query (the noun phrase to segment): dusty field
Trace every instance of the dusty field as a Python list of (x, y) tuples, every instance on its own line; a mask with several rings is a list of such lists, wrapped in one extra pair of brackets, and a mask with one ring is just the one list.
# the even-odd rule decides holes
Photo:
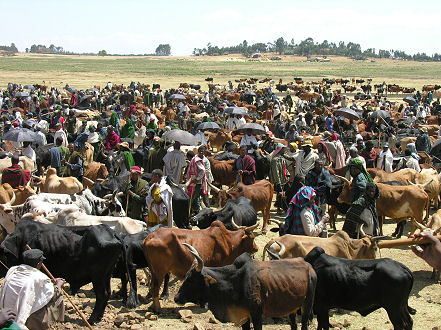
[(132, 81), (146, 83), (160, 83), (163, 88), (175, 88), (182, 82), (200, 84), (203, 89), (207, 89), (206, 77), (213, 77), (215, 83), (225, 84), (230, 80), (253, 77), (260, 79), (269, 77), (277, 81), (280, 77), (286, 82), (292, 81), (294, 77), (302, 77), (306, 80), (320, 80), (324, 77), (367, 78), (372, 78), (374, 83), (395, 83), (403, 86), (421, 89), (422, 85), (427, 84), (440, 83), (441, 77), (441, 64), (431, 62), (429, 63), (383, 59), (361, 61), (355, 61), (347, 58), (330, 56), (331, 62), (325, 63), (314, 63), (306, 62), (306, 57), (294, 56), (282, 56), (282, 61), (270, 61), (271, 53), (260, 59), (247, 59), (240, 55), (232, 55), (208, 57), (196, 57), (192, 56), (180, 57), (113, 57), (22, 54), (11, 57), (0, 57), (0, 88), (5, 87), (8, 82), (20, 82), (24, 84), (41, 83), (45, 81), (47, 85), (61, 87), (67, 83), (71, 86), (78, 88), (87, 88), (97, 85), (104, 86), (109, 80), (114, 83), (127, 85)]
[[(203, 329), (213, 329), (238, 328), (231, 324), (212, 323), (212, 313), (190, 303), (183, 307), (176, 305), (173, 300), (175, 294), (178, 290), (181, 282), (172, 277), (170, 296), (170, 300), (166, 302), (162, 301), (163, 312), (159, 314), (157, 320), (144, 319), (151, 301), (146, 298), (148, 291), (145, 285), (141, 284), (139, 290), (141, 305), (132, 311), (123, 307), (120, 299), (111, 299), (105, 313), (103, 320), (94, 327), (97, 329), (107, 329), (126, 328), (139, 329), (138, 324), (142, 328), (165, 329), (192, 329), (197, 322)], [(417, 309), (417, 314), (413, 316), (414, 329), (431, 329), (436, 326), (441, 327), (441, 318), (439, 314), (441, 299), (441, 286), (430, 279), (431, 269), (411, 252), (409, 248), (401, 249), (385, 249), (381, 251), (381, 257), (390, 257), (408, 266), (413, 272), (415, 280), (412, 292), (409, 301), (410, 306)], [(330, 321), (336, 328), (355, 329), (359, 330), (365, 327), (369, 329), (393, 329), (385, 311), (381, 309), (364, 318), (354, 312), (343, 314), (331, 313)], [(94, 301), (94, 294), (90, 285), (84, 287), (74, 299), (88, 317), (91, 313)], [(66, 323), (53, 325), (53, 329), (78, 329), (83, 327), (79, 317), (66, 302)], [(264, 329), (289, 329), (288, 320), (284, 319), (275, 324), (272, 319), (264, 318)], [(267, 236), (258, 235), (256, 239), (260, 249), (256, 255), (256, 259), (261, 259), (263, 246), (271, 239), (278, 235), (270, 232)], [(184, 323), (177, 312), (182, 309), (191, 310), (193, 315), (189, 323)], [(385, 234), (391, 234), (395, 228), (395, 224), (389, 222), (385, 226)], [(138, 271), (138, 283), (144, 283), (146, 278), (142, 271)], [(112, 279), (112, 291), (118, 290), (119, 280)], [(317, 323), (315, 318), (309, 329), (316, 329)], [(336, 225), (341, 228), (342, 220)], [(405, 233), (410, 229), (407, 225)], [(271, 217), (278, 218), (274, 213)]]

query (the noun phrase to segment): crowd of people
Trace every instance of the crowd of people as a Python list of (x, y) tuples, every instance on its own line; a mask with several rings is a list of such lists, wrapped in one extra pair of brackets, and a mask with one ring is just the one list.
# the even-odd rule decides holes
[[(432, 153), (433, 145), (426, 126), (429, 117), (438, 116), (441, 109), (439, 100), (434, 101), (432, 92), (413, 95), (412, 102), (394, 102), (381, 95), (369, 95), (368, 101), (351, 100), (329, 85), (306, 86), (303, 92), (314, 96), (308, 98), (288, 93), (282, 99), (269, 84), (255, 93), (242, 82), (234, 89), (230, 81), (230, 90), (211, 88), (206, 93), (182, 88), (175, 90), (151, 89), (145, 85), (132, 83), (126, 88), (117, 89), (110, 81), (103, 89), (94, 88), (78, 91), (67, 86), (63, 90), (35, 88), (26, 94), (20, 84), (9, 84), (0, 97), (2, 132), (3, 138), (15, 130), (30, 129), (33, 139), (20, 141), (2, 140), (2, 150), (11, 156), (11, 165), (3, 170), (2, 181), (15, 188), (29, 184), (33, 174), (21, 167), (19, 155), (28, 157), (38, 167), (41, 162), (41, 151), (52, 143), (48, 150), (51, 166), (59, 177), (71, 176), (82, 180), (90, 162), (121, 158), (121, 163), (109, 173), (114, 177), (127, 172), (127, 182), (119, 188), (126, 195), (127, 215), (134, 219), (145, 221), (149, 227), (159, 224), (173, 227), (172, 191), (165, 177), (177, 184), (185, 183), (191, 206), (190, 214), (197, 214), (203, 206), (211, 206), (210, 185), (214, 182), (210, 159), (214, 152), (210, 147), (210, 135), (197, 127), (205, 122), (216, 122), (222, 130), (233, 133), (247, 123), (260, 124), (261, 132), (250, 129), (242, 130), (237, 144), (227, 145), (224, 153), (234, 159), (233, 174), (236, 184), (253, 185), (257, 178), (256, 158), (258, 152), (264, 155), (269, 169), (265, 175), (274, 186), (276, 197), (275, 206), (279, 213), (286, 212), (282, 234), (317, 236), (327, 236), (327, 206), (332, 187), (330, 169), (346, 168), (346, 178), (352, 179), (351, 203), (342, 229), (354, 238), (359, 237), (359, 229), (362, 224), (366, 233), (375, 236), (379, 234), (376, 200), (379, 196), (379, 191), (366, 169), (376, 167), (388, 172), (409, 167), (420, 172), (422, 164), (430, 160), (436, 168), (441, 161), (439, 151)], [(48, 278), (36, 271), (44, 258), (40, 250), (30, 250), (23, 254), (24, 264), (10, 269), (0, 295), (3, 308), (12, 309), (0, 315), (0, 322), (14, 317), (20, 327), (31, 326), (32, 318), (43, 306), (50, 311), (52, 304), (58, 305), (57, 285), (53, 286)], [(440, 242), (429, 235), (432, 243), (422, 248), (413, 248), (414, 252), (436, 268), (440, 269), (441, 257)], [(198, 144), (184, 153), (181, 141), (168, 141), (163, 134), (176, 129), (188, 131), (196, 137)], [(297, 178), (304, 183), (288, 201), (285, 193)], [(27, 296), (19, 290), (30, 285), (38, 287), (38, 299)], [(361, 120), (341, 114), (337, 116), (333, 111), (347, 107), (356, 112)], [(250, 106), (243, 114), (227, 114), (227, 107)], [(401, 151), (399, 137), (412, 134), (416, 137)], [(37, 318), (41, 324), (58, 318), (55, 312), (46, 311), (51, 317), (41, 314)], [(164, 112), (170, 109), (177, 117), (166, 117)], [(372, 116), (376, 111), (385, 111), (385, 116)], [(235, 92), (240, 97), (230, 98)], [(177, 100), (173, 95), (182, 95)], [(441, 136), (441, 130), (434, 135)]]

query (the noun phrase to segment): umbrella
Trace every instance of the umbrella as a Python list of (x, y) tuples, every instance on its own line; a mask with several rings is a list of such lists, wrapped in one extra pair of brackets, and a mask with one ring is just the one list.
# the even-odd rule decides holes
[(28, 97), (29, 95), (29, 93), (25, 92), (17, 92), (15, 95), (15, 97)]
[(80, 104), (89, 99), (93, 98), (93, 95), (86, 95), (82, 97), (81, 98), (79, 104), (80, 102)]
[(93, 87), (91, 88), (90, 88), (87, 90), (94, 92), (99, 92), (99, 90), (97, 88)]
[(197, 145), (198, 141), (196, 137), (190, 133), (189, 132), (178, 129), (173, 129), (175, 130), (168, 131), (163, 134), (163, 137), (168, 140), (179, 141), (181, 144), (186, 145)]
[(202, 123), (198, 125), (197, 129), (202, 130), (211, 130), (220, 129), (220, 127), (217, 123), (213, 122), (202, 122)]
[(253, 130), (252, 131), (252, 134), (256, 134), (256, 135), (260, 134), (264, 134), (266, 132), (264, 128), (260, 124), (254, 123), (247, 123), (240, 126), (237, 131), (240, 132), (245, 132), (249, 129)]
[(36, 88), (32, 85), (26, 85), (22, 88), (27, 89), (33, 90)]
[(180, 94), (174, 94), (170, 96), (170, 99), (173, 100), (175, 99), (180, 100), (184, 100), (187, 98), (184, 95)]
[(247, 91), (245, 94), (245, 95), (256, 96), (256, 94), (255, 93), (251, 91)]
[(28, 141), (32, 142), (36, 140), (37, 135), (32, 130), (25, 128), (19, 128), (15, 129), (11, 129), (3, 135), (2, 139), (7, 141), (20, 142)]
[(243, 115), (247, 114), (248, 110), (246, 109), (234, 106), (232, 107), (227, 107), (224, 112), (230, 114), (239, 115)]
[(371, 113), (370, 118), (375, 118), (373, 119), (381, 118), (385, 119), (386, 118), (390, 118), (391, 116), (387, 111), (383, 110), (378, 110)]
[(26, 125), (33, 128), (33, 127), (37, 125), (37, 121), (34, 119), (28, 119), (23, 121), (23, 125)]
[(407, 102), (408, 104), (412, 106), (416, 104), (416, 100), (412, 97), (411, 96), (407, 96), (403, 98), (403, 101)]
[(348, 119), (358, 120), (360, 118), (359, 114), (355, 111), (351, 109), (347, 108), (341, 108), (335, 111), (334, 112), (335, 115), (344, 117)]
[(71, 87), (67, 87), (66, 90), (71, 93), (76, 93), (79, 91), (75, 88)]

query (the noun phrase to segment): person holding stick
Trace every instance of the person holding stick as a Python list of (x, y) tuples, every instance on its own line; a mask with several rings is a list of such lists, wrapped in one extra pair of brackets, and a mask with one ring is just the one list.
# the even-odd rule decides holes
[(141, 169), (137, 166), (131, 166), (130, 171), (129, 180), (127, 188), (127, 200), (126, 204), (127, 208), (126, 210), (127, 216), (133, 219), (140, 220), (144, 220), (144, 214), (146, 206), (146, 198), (148, 194), (149, 190), (149, 184), (145, 180), (141, 178)]
[(51, 279), (40, 271), (44, 258), (42, 250), (37, 249), (34, 249), (23, 252), (23, 264), (9, 268), (5, 278), (5, 282), (0, 292), (0, 296), (1, 308), (7, 308), (16, 314), (16, 322), (21, 329), (48, 329), (51, 322), (60, 322), (64, 321), (64, 301), (61, 287), (66, 282), (62, 279), (56, 279), (56, 286), (52, 283)]
[(190, 195), (190, 210), (193, 214), (197, 214), (200, 210), (200, 197), (204, 194), (208, 194), (207, 174), (203, 159), (206, 148), (205, 146), (200, 146), (198, 149), (198, 153), (191, 159), (186, 175), (186, 181), (188, 182), (187, 191), (189, 197)]
[(419, 245), (411, 247), (412, 251), (419, 257), (428, 263), (430, 266), (439, 271), (441, 271), (441, 243), (439, 239), (435, 237), (430, 233), (426, 232), (421, 232), (423, 233), (413, 235), (416, 237), (425, 237), (430, 242), (427, 244)]

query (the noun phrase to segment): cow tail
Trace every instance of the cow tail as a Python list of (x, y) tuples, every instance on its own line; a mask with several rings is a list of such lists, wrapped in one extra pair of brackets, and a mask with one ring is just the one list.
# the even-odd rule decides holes
[(302, 329), (306, 328), (307, 330), (308, 322), (313, 320), (313, 309), (315, 293), (317, 282), (317, 276), (315, 272), (312, 267), (313, 266), (309, 266), (308, 284), (307, 289), (305, 300), (302, 307), (303, 310), (301, 324), (302, 322)]
[(121, 242), (122, 246), (122, 254), (123, 262), (125, 266), (125, 272), (128, 279), (129, 284), (129, 288), (133, 288), (132, 283), (131, 277), (129, 272), (127, 256), (127, 250), (123, 240), (120, 236), (115, 233), (114, 235), (117, 240)]

